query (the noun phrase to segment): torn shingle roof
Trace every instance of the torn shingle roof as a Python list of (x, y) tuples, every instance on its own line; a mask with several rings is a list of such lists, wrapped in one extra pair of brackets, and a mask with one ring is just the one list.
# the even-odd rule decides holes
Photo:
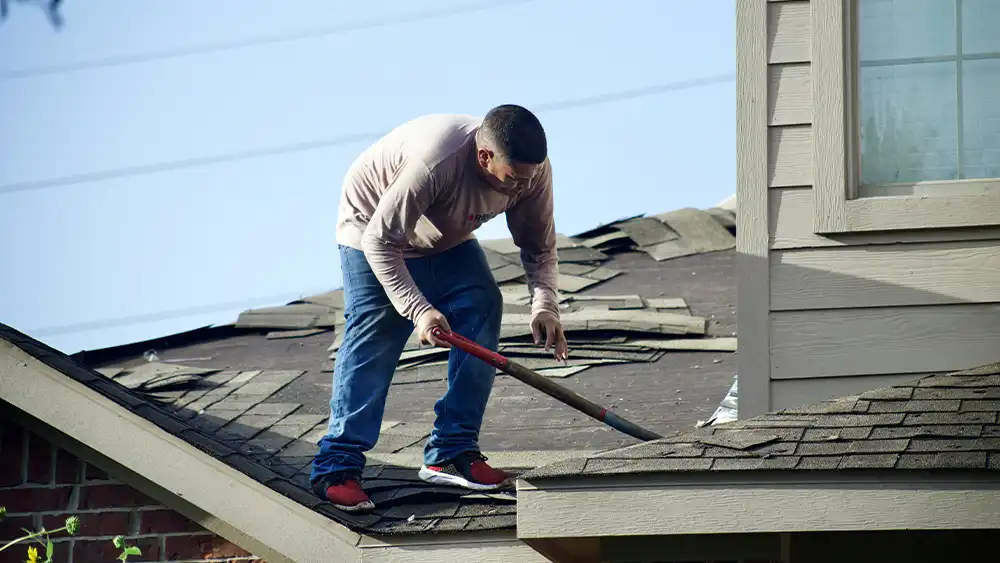
[[(710, 211), (683, 209), (651, 217), (638, 216), (617, 221), (571, 237), (558, 235), (557, 244), (563, 328), (569, 333), (575, 359), (567, 367), (530, 343), (530, 295), (516, 244), (510, 239), (481, 241), (488, 260), (504, 299), (505, 307), (501, 332), (502, 354), (527, 360), (520, 362), (547, 375), (562, 377), (573, 375), (594, 365), (635, 361), (653, 362), (668, 350), (687, 349), (735, 351), (736, 341), (733, 337), (698, 342), (682, 341), (682, 337), (705, 337), (705, 318), (691, 315), (684, 298), (631, 294), (592, 296), (579, 293), (623, 274), (608, 263), (613, 255), (626, 251), (643, 252), (657, 261), (735, 248), (735, 215), (729, 210), (714, 208)], [(297, 300), (285, 306), (245, 310), (235, 322), (235, 327), (270, 329), (269, 339), (294, 338), (334, 332), (329, 359), (334, 361), (343, 337), (343, 293), (338, 290)], [(445, 364), (448, 350), (421, 347), (415, 332), (405, 347), (399, 366), (400, 371), (418, 370), (404, 375), (423, 381), (430, 377), (418, 369)]]
[[(388, 399), (380, 440), (369, 454), (363, 484), (379, 508), (373, 515), (350, 515), (319, 501), (308, 491), (308, 472), (317, 441), (325, 430), (333, 368), (343, 322), (340, 290), (302, 298), (284, 306), (245, 311), (233, 325), (207, 328), (134, 345), (82, 353), (75, 358), (101, 370), (97, 373), (75, 364), (40, 343), (30, 345), (60, 369), (163, 428), (304, 505), (364, 534), (405, 534), (514, 528), (516, 510), (513, 491), (487, 495), (420, 482), (417, 478), (423, 443), (433, 423), (433, 404), (446, 388), (446, 351), (419, 347), (413, 339), (400, 361)], [(527, 327), (527, 287), (511, 241), (483, 241), (506, 301), (501, 352), (641, 424), (667, 436), (710, 416), (735, 376), (735, 315), (734, 216), (731, 210), (686, 210), (650, 217), (632, 217), (571, 237), (559, 236), (560, 279), (563, 314), (571, 346), (571, 365), (558, 365), (531, 343)], [(631, 443), (635, 441), (506, 376), (496, 381), (479, 441), (491, 462), (518, 473), (575, 454), (582, 455)], [(0, 336), (35, 342), (6, 328)]]
[(791, 471), (888, 469), (957, 470), (1000, 471), (1000, 362), (969, 370), (925, 377), (907, 384), (884, 388), (807, 406), (779, 411), (761, 416), (581, 458), (565, 460), (523, 474), (525, 480), (605, 475), (711, 471), (787, 470)]

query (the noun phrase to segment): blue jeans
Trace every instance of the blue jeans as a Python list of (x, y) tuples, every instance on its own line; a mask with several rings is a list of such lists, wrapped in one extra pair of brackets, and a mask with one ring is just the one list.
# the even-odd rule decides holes
[[(400, 356), (414, 328), (413, 323), (397, 313), (361, 251), (350, 247), (339, 246), (343, 276), (346, 325), (342, 344), (336, 356), (330, 405), (331, 411), (327, 433), (319, 442), (319, 450), (314, 459), (310, 478), (314, 487), (360, 476), (366, 461), (364, 453), (372, 449), (378, 440), (388, 390)], [(416, 284), (432, 305), (445, 316), (452, 330), (495, 352), (498, 346), (503, 304), (502, 296), (478, 241), (470, 240), (440, 254), (406, 260), (406, 265)], [(429, 465), (445, 462), (465, 451), (478, 450), (479, 431), (496, 372), (492, 366), (453, 347), (448, 356), (448, 390), (434, 406), (436, 420), (424, 450), (424, 462)]]

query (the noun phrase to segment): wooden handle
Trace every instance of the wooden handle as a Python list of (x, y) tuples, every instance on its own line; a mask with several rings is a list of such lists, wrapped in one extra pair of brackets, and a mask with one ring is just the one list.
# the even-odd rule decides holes
[(635, 438), (645, 441), (658, 439), (662, 436), (641, 427), (627, 420), (560, 385), (534, 371), (480, 345), (454, 332), (446, 332), (436, 326), (431, 332), (435, 336), (492, 365), (504, 372), (591, 417)]

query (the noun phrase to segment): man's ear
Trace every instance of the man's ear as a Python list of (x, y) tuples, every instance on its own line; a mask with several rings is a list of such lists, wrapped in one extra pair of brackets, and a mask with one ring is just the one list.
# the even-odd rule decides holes
[(486, 148), (479, 148), (477, 152), (477, 160), (480, 166), (486, 168), (490, 160), (494, 156), (492, 151)]

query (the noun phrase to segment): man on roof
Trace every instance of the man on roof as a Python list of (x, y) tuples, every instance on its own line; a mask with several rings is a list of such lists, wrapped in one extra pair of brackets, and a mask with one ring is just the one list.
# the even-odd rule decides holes
[[(438, 114), (423, 116), (399, 126), (362, 153), (350, 167), (343, 184), (336, 229), (344, 287), (346, 327), (335, 363), (329, 425), (313, 462), (311, 481), (314, 492), (343, 511), (369, 510), (375, 506), (359, 484), (366, 455), (379, 438), (387, 392), (401, 354), (414, 329), (422, 343), (452, 348), (431, 332), (435, 327), (462, 335), (495, 352), (498, 348), (503, 300), (484, 253), (472, 232), (502, 212), (521, 255), (531, 299), (531, 330), (534, 340), (562, 360), (569, 355), (558, 309), (556, 234), (553, 215), (552, 174), (544, 128), (532, 112), (516, 105), (500, 105), (482, 117)], [(437, 418), (424, 450), (424, 462), (418, 474), (424, 481), (490, 491), (506, 485), (510, 475), (489, 465), (477, 442), (496, 370), (492, 366), (453, 347), (448, 354), (448, 390), (433, 407)]]

